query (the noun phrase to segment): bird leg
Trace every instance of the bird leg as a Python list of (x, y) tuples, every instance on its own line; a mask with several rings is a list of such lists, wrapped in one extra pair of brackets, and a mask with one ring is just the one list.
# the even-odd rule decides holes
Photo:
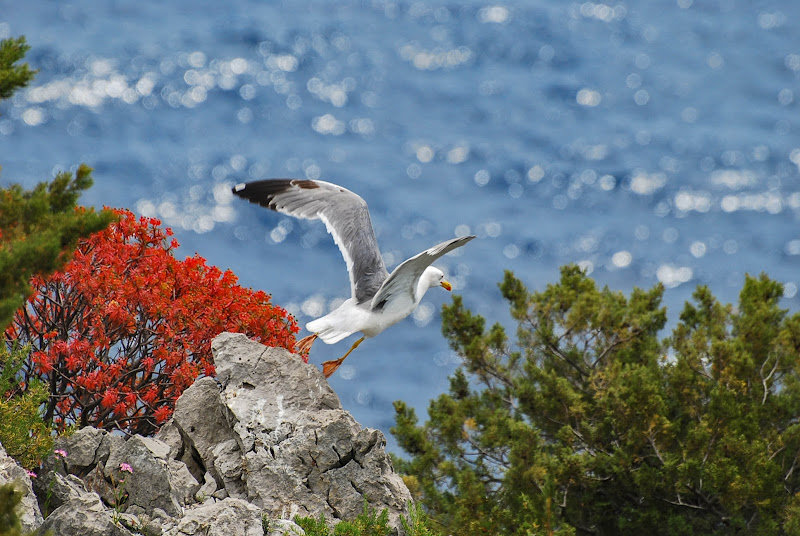
[(317, 339), (318, 335), (316, 333), (305, 337), (296, 343), (296, 347), (299, 353), (307, 355), (310, 351), (314, 341)]
[(356, 348), (360, 345), (360, 343), (367, 337), (362, 337), (354, 343), (345, 355), (340, 358), (336, 360), (327, 361), (322, 363), (323, 367), (323, 373), (327, 379), (337, 370), (347, 356)]

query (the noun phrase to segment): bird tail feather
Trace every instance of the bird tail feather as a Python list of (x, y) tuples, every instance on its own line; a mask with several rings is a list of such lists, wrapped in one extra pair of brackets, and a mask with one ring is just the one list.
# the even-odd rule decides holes
[(351, 335), (356, 332), (350, 331), (344, 331), (335, 328), (326, 322), (324, 317), (306, 323), (306, 329), (310, 332), (315, 333), (327, 344), (333, 344), (338, 342)]

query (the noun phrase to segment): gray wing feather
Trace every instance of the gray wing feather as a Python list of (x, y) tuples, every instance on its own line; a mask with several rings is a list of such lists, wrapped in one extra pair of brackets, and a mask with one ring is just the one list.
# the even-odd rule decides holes
[(269, 209), (298, 218), (322, 220), (344, 257), (350, 277), (352, 297), (359, 303), (371, 300), (389, 274), (379, 251), (366, 202), (356, 194), (340, 186), (322, 181), (291, 179), (270, 179), (236, 185), (233, 189), (234, 194)]
[(437, 259), (449, 252), (463, 245), (476, 237), (472, 235), (447, 240), (424, 251), (398, 265), (384, 282), (373, 298), (371, 304), (372, 309), (381, 307), (394, 296), (403, 293), (410, 293), (413, 301), (413, 294), (418, 281), (425, 269)]

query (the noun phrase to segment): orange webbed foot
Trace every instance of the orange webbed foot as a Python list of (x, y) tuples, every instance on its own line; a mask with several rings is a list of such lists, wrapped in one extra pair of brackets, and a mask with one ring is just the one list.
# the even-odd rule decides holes
[(298, 353), (307, 354), (309, 353), (314, 342), (318, 336), (317, 334), (313, 334), (305, 337), (296, 343), (296, 347), (298, 351)]
[(366, 337), (364, 336), (357, 340), (351, 347), (346, 354), (339, 359), (330, 361), (323, 362), (323, 373), (327, 379), (336, 371), (347, 356), (364, 341)]
[(328, 378), (337, 370), (342, 363), (345, 357), (335, 360), (327, 361), (322, 363), (324, 377)]

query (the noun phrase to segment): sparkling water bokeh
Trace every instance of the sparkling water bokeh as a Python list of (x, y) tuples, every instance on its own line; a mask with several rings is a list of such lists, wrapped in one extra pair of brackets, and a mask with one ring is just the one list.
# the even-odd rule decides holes
[[(184, 256), (197, 252), (221, 268), (231, 268), (246, 286), (264, 289), (303, 323), (338, 306), (350, 291), (343, 259), (320, 222), (297, 221), (242, 202), (229, 193), (233, 183), (270, 177), (294, 177), (334, 181), (360, 194), (370, 205), (373, 222), (388, 268), (446, 238), (473, 233), (480, 238), (438, 262), (470, 309), (512, 326), (496, 284), (508, 268), (536, 290), (557, 279), (559, 265), (578, 262), (601, 284), (623, 291), (663, 283), (672, 322), (697, 284), (706, 284), (724, 301), (735, 301), (745, 274), (767, 273), (785, 284), (785, 308), (798, 309), (800, 185), (800, 3), (788, 1), (698, 0), (633, 1), (613, 3), (542, 1), (531, 2), (343, 0), (192, 2), (93, 1), (27, 2), (0, 0), (0, 38), (25, 34), (32, 48), (26, 58), (39, 72), (33, 84), (0, 107), (0, 180), (31, 186), (83, 161), (95, 168), (95, 185), (81, 200), (87, 205), (130, 208), (139, 214), (158, 217), (175, 229)], [(410, 318), (360, 346), (330, 381), (360, 423), (387, 431), (393, 422), (392, 400), (404, 399), (423, 411), (429, 400), (448, 388), (447, 376), (460, 362), (440, 334), (440, 306), (451, 297), (434, 289)], [(314, 346), (312, 363), (341, 356), (348, 343)]]

